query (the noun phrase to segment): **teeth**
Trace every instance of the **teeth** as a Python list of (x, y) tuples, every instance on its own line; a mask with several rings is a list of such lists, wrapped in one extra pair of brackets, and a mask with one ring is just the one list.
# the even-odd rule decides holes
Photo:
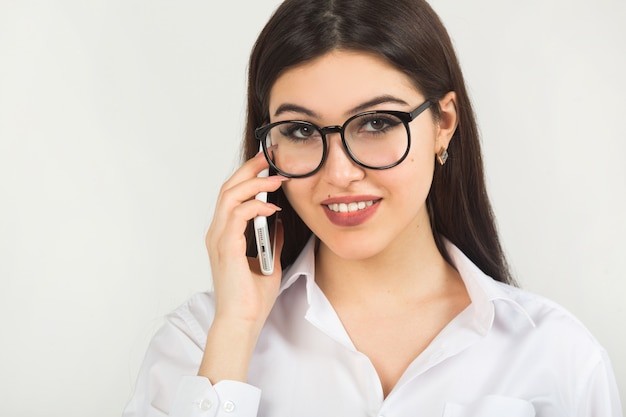
[(335, 212), (344, 213), (353, 212), (364, 209), (373, 205), (375, 201), (369, 200), (371, 201), (364, 201), (347, 203), (334, 203), (327, 206), (331, 211)]

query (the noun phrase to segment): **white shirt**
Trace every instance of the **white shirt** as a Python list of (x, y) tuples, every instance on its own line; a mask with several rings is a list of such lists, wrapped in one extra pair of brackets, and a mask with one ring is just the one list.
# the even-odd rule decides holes
[(398, 416), (489, 417), (562, 417), (622, 417), (618, 392), (609, 359), (605, 351), (579, 321), (561, 307), (546, 299), (498, 282), (485, 275), (453, 245), (447, 245), (453, 262), (459, 272), (471, 299), (471, 304), (451, 322), (409, 366), (393, 390), (384, 398), (379, 378), (368, 357), (356, 350), (334, 310), (314, 280), (314, 239), (310, 240), (297, 260), (284, 274), (280, 294), (259, 338), (250, 366), (248, 384), (224, 380), (213, 387), (206, 377), (196, 377), (214, 310), (212, 293), (197, 294), (170, 315), (151, 343), (140, 371), (134, 395), (122, 417), (207, 417), (212, 416), (245, 417), (252, 416), (275, 417), (394, 417)]

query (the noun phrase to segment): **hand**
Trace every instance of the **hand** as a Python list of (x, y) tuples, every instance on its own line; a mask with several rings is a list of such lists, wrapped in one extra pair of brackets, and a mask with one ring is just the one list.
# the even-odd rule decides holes
[(276, 191), (287, 178), (276, 176), (265, 178), (257, 178), (257, 174), (269, 165), (261, 152), (241, 166), (220, 189), (214, 216), (206, 237), (206, 244), (210, 260), (216, 299), (216, 320), (234, 320), (261, 328), (277, 297), (281, 276), (280, 257), (283, 241), (282, 228), (279, 221), (276, 236), (276, 252), (274, 256), (274, 273), (270, 276), (261, 275), (257, 258), (249, 258), (245, 256), (247, 244), (244, 232), (249, 221), (258, 215), (269, 216), (280, 210), (276, 205), (259, 201), (254, 198), (257, 193), (264, 191), (271, 192)]
[(214, 320), (208, 334), (202, 362), (197, 374), (206, 377), (214, 384), (222, 380), (236, 380), (245, 382), (252, 354), (262, 327), (266, 320), (278, 294), (281, 277), (280, 255), (283, 245), (283, 230), (279, 222), (274, 238), (276, 242), (276, 251), (274, 255), (274, 272), (270, 277), (261, 274), (258, 259), (246, 257), (246, 240), (244, 234), (248, 222), (256, 216), (269, 216), (280, 210), (276, 205), (259, 201), (254, 198), (258, 192), (275, 192), (287, 178), (276, 176), (258, 179), (257, 174), (269, 165), (260, 153), (241, 166), (221, 188), (213, 220), (207, 233), (206, 244), (210, 260), (215, 292), (216, 308)]

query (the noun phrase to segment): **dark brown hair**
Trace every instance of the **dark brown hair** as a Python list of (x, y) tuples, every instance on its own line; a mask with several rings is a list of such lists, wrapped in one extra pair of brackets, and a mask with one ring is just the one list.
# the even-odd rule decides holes
[[(259, 147), (253, 130), (269, 121), (269, 93), (276, 79), (287, 69), (319, 57), (335, 49), (354, 50), (376, 54), (410, 77), (425, 97), (436, 103), (449, 91), (456, 91), (459, 124), (448, 148), (450, 156), (445, 166), (436, 165), (432, 187), (426, 200), (435, 241), (441, 254), (450, 262), (444, 243), (444, 237), (461, 249), (481, 270), (496, 280), (509, 283), (513, 282), (500, 244), (490, 203), (486, 191), (478, 133), (473, 110), (468, 96), (460, 67), (447, 31), (432, 8), (424, 0), (286, 0), (276, 11), (259, 36), (250, 57), (248, 80), (248, 109), (243, 156), (246, 160), (256, 154)], [(285, 246), (281, 258), (282, 266), (291, 265), (312, 233), (291, 207), (280, 189), (275, 196), (277, 202), (283, 209), (280, 215), (285, 229)], [(247, 235), (249, 246), (254, 245), (253, 231), (249, 228)], [(439, 108), (435, 104), (432, 111), (437, 118)]]

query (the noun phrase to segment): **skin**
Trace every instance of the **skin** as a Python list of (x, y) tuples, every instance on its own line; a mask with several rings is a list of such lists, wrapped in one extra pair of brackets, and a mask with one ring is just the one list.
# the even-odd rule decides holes
[[(445, 326), (469, 304), (468, 295), (458, 274), (439, 254), (430, 228), (426, 200), (432, 180), (436, 152), (447, 147), (457, 124), (455, 93), (451, 92), (439, 101), (441, 112), (436, 120), (428, 109), (410, 123), (412, 146), (407, 159), (394, 168), (379, 171), (362, 168), (349, 159), (342, 146), (339, 134), (329, 134), (329, 155), (322, 169), (311, 177), (288, 180), (282, 177), (256, 178), (256, 174), (268, 165), (259, 154), (243, 165), (222, 187), (213, 222), (207, 235), (207, 247), (211, 261), (216, 297), (216, 314), (199, 373), (215, 383), (225, 379), (245, 381), (255, 342), (276, 298), (280, 281), (280, 266), (276, 264), (274, 276), (268, 278), (258, 273), (258, 261), (245, 258), (245, 240), (243, 233), (247, 221), (257, 215), (272, 215), (279, 207), (252, 199), (259, 191), (274, 191), (281, 186), (294, 209), (320, 240), (316, 261), (316, 281), (333, 306), (356, 347), (369, 357), (380, 378), (383, 395), (389, 394), (406, 368)], [(285, 71), (272, 86), (269, 103), (271, 122), (292, 119), (307, 120), (320, 126), (339, 125), (355, 113), (366, 110), (390, 110), (411, 111), (426, 100), (407, 76), (376, 55), (341, 49)], [(324, 205), (334, 201), (353, 202), (375, 199), (375, 207), (364, 220), (348, 226), (332, 222)], [(384, 96), (383, 102), (363, 107), (365, 103)], [(282, 233), (280, 229), (277, 234), (277, 248), (282, 248)]]

